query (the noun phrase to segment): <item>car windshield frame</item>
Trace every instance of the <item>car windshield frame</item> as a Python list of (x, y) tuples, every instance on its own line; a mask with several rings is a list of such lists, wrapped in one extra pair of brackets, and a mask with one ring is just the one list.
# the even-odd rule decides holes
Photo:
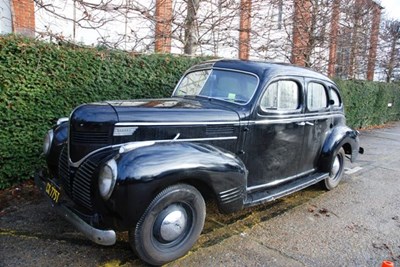
[[(249, 72), (240, 70), (221, 68), (203, 68), (187, 72), (180, 80), (172, 93), (172, 97), (201, 97), (209, 99), (214, 99), (236, 104), (239, 105), (247, 105), (253, 98), (257, 91), (259, 84), (260, 80), (257, 74)], [(244, 83), (246, 79), (245, 77), (249, 77), (254, 78), (254, 83), (249, 82), (247, 85), (252, 87), (245, 90), (249, 91), (246, 98), (236, 99), (236, 94), (230, 93), (224, 97), (220, 96), (216, 96), (211, 94), (211, 90), (214, 90), (214, 92), (222, 92), (226, 91), (219, 90), (213, 87), (217, 80), (222, 78), (217, 76), (221, 76), (222, 73), (227, 74), (227, 77), (233, 74), (235, 76), (242, 74), (243, 76), (239, 78), (235, 77), (237, 80), (239, 85)], [(179, 94), (180, 88), (185, 81), (188, 75), (192, 75), (201, 72), (207, 72), (201, 80), (197, 81), (200, 84), (195, 88), (197, 93), (191, 94), (184, 91), (183, 90), (184, 94)], [(202, 90), (210, 90), (210, 92), (206, 93)], [(240, 90), (240, 86), (235, 86)], [(238, 96), (241, 94), (237, 94)]]

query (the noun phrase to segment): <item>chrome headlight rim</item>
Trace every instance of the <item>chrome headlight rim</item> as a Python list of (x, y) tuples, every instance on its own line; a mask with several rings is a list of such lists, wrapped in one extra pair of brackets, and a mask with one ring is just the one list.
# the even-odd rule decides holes
[(110, 198), (115, 186), (117, 177), (117, 164), (115, 160), (116, 159), (111, 159), (102, 166), (99, 173), (98, 180), (98, 186), (99, 192), (101, 196), (104, 200), (108, 200)]
[(43, 143), (43, 153), (46, 157), (47, 156), (49, 155), (53, 140), (54, 136), (54, 132), (51, 128), (51, 130), (49, 130), (45, 136)]

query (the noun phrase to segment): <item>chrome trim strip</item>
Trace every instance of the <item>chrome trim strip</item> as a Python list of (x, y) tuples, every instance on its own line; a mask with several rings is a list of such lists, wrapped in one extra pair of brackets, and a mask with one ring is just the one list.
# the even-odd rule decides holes
[(303, 172), (304, 173), (297, 174), (293, 176), (288, 177), (283, 179), (273, 181), (269, 183), (255, 186), (249, 187), (247, 188), (247, 192), (249, 193), (261, 189), (275, 186), (282, 183), (298, 178), (302, 176), (306, 176), (306, 175), (310, 174), (315, 171), (315, 169), (311, 169), (311, 170)]
[(119, 148), (119, 153), (122, 154), (136, 149), (141, 147), (150, 146), (155, 144), (155, 142), (149, 141), (141, 141), (139, 142), (135, 142), (127, 143), (123, 145)]
[(298, 191), (302, 189), (306, 188), (326, 178), (329, 174), (325, 173), (317, 177), (304, 183), (277, 193), (260, 199), (258, 199), (254, 202), (249, 204), (251, 205), (250, 206), (256, 205), (263, 202), (272, 201)]
[[(206, 125), (204, 126), (211, 125), (240, 125), (241, 123), (246, 124), (246, 123), (259, 124), (284, 123), (288, 123), (302, 121), (323, 119), (327, 118), (338, 117), (345, 117), (343, 113), (330, 113), (332, 114), (318, 115), (314, 115), (302, 116), (302, 114), (295, 114), (292, 118), (282, 119), (276, 116), (260, 120), (242, 121), (243, 122), (235, 121), (217, 121), (213, 122), (207, 121), (195, 122), (191, 121), (185, 122), (119, 122), (115, 124), (115, 127), (124, 126), (126, 127), (131, 126), (175, 126), (198, 125)], [(269, 117), (268, 115), (264, 117)]]
[(77, 162), (72, 162), (70, 158), (69, 159), (69, 164), (73, 167), (79, 167), (87, 158), (100, 151), (111, 148), (120, 148), (124, 146), (128, 146), (127, 149), (121, 150), (119, 151), (123, 152), (127, 152), (130, 151), (139, 147), (151, 145), (151, 143), (157, 144), (160, 143), (183, 142), (188, 142), (211, 141), (216, 141), (235, 140), (239, 137), (236, 136), (230, 136), (226, 137), (221, 137), (201, 138), (179, 139), (154, 140), (140, 141), (131, 142), (108, 146), (104, 147), (101, 148), (91, 152)]
[(305, 116), (308, 117), (314, 117), (319, 116), (317, 117), (326, 116), (331, 116), (335, 115), (340, 116), (344, 116), (344, 114), (343, 112), (333, 111), (331, 112), (325, 112), (307, 113), (302, 113), (284, 114), (278, 114), (274, 113), (268, 114), (262, 114), (258, 113), (259, 118), (260, 117), (271, 118), (279, 118), (286, 117), (284, 118), (291, 117)]
[(174, 136), (173, 141), (175, 141), (180, 137), (180, 133), (177, 133), (175, 137)]
[(122, 126), (176, 126), (197, 125), (206, 125), (204, 126), (211, 125), (226, 125), (224, 124), (233, 125), (240, 125), (239, 121), (230, 121), (211, 122), (203, 121), (201, 122), (119, 122), (115, 124), (115, 127)]
[(78, 161), (76, 162), (72, 162), (71, 157), (70, 159), (69, 154), (68, 152), (68, 157), (70, 166), (75, 167), (79, 167), (83, 162), (84, 161), (89, 157), (96, 153), (101, 151), (104, 150), (111, 148), (119, 147), (119, 145), (115, 146), (116, 145), (111, 145), (109, 146), (103, 147), (99, 149), (93, 151), (88, 154)]
[[(158, 143), (162, 143), (181, 142), (189, 142), (208, 141), (215, 141), (232, 140), (236, 140), (237, 138), (237, 136), (230, 136), (226, 137), (219, 137), (201, 138), (193, 138), (172, 140), (171, 139), (163, 140), (156, 140), (152, 142)], [(141, 142), (143, 141), (139, 141), (137, 142)], [(146, 142), (145, 140), (144, 142)]]
[(306, 119), (303, 117), (297, 117), (299, 118), (283, 119), (266, 119), (254, 121), (249, 121), (250, 124), (257, 124), (255, 125), (262, 124), (269, 124), (286, 123), (302, 122)]
[(305, 121), (309, 121), (323, 119), (331, 118), (336, 117), (346, 117), (342, 114), (326, 114), (326, 115), (306, 116), (301, 116), (296, 118), (280, 119), (273, 119), (275, 118), (258, 120), (247, 121), (251, 124), (266, 124), (285, 123), (300, 122)]

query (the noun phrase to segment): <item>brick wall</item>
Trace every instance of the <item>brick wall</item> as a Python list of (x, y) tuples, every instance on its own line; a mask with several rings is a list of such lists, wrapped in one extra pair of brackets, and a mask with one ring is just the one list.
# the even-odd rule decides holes
[(12, 22), (13, 32), (33, 37), (35, 32), (35, 17), (34, 4), (33, 0), (12, 0), (13, 17)]

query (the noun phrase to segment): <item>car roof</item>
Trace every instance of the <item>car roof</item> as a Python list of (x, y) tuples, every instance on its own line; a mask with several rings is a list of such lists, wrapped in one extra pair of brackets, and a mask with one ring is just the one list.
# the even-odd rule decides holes
[(285, 63), (278, 63), (258, 61), (247, 60), (229, 59), (218, 59), (204, 62), (196, 65), (192, 67), (189, 71), (192, 71), (197, 69), (212, 68), (218, 68), (231, 69), (249, 72), (257, 74), (261, 78), (271, 77), (292, 75), (295, 76), (300, 76), (314, 78), (327, 81), (331, 83), (335, 83), (326, 76), (322, 74), (307, 68), (293, 65)]

